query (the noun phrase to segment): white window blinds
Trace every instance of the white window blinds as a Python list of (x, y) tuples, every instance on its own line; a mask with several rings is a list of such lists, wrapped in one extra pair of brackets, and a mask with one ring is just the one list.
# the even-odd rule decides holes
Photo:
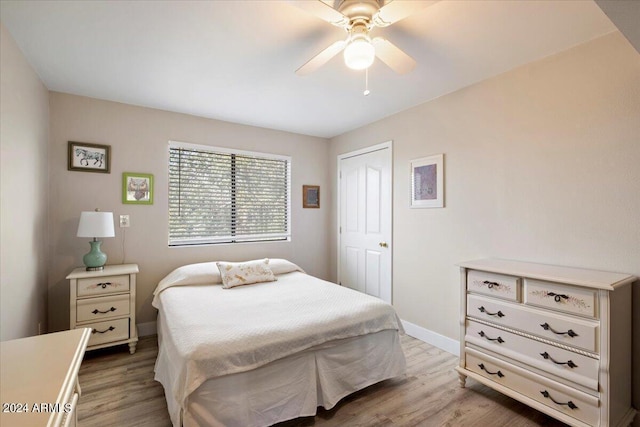
[(259, 241), (288, 240), (290, 236), (290, 177), (291, 161), (290, 157), (230, 150), (221, 148), (171, 142), (169, 146), (169, 245), (174, 246), (219, 243), (229, 243)]

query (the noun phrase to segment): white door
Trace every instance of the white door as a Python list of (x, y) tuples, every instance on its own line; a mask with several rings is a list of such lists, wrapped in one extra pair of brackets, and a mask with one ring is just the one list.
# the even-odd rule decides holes
[(340, 284), (380, 298), (390, 303), (392, 298), (391, 279), (391, 244), (392, 212), (391, 175), (392, 163), (391, 142), (364, 150), (339, 156), (339, 278)]

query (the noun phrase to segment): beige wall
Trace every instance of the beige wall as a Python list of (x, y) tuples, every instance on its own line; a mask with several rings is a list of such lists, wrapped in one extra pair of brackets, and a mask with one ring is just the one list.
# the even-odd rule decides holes
[(48, 91), (26, 60), (9, 32), (0, 23), (0, 172), (0, 217), (1, 221), (0, 242), (0, 341), (38, 334), (39, 322), (46, 332), (46, 311), (48, 259), (47, 255), (48, 239), (47, 219), (48, 213), (48, 132), (49, 120)]
[[(137, 306), (138, 323), (155, 322), (156, 312), (150, 305), (155, 285), (171, 270), (183, 264), (219, 260), (242, 260), (265, 257), (290, 259), (313, 275), (327, 277), (329, 273), (328, 254), (329, 237), (326, 233), (329, 215), (326, 206), (319, 209), (302, 209), (302, 184), (320, 185), (324, 189), (328, 189), (328, 141), (323, 139), (212, 120), (181, 114), (52, 92), (50, 126), (51, 256), (49, 290), (50, 331), (68, 328), (68, 282), (64, 278), (74, 267), (82, 266), (82, 255), (89, 251), (88, 239), (75, 238), (80, 211), (98, 208), (104, 211), (113, 211), (116, 218), (121, 214), (130, 214), (132, 227), (126, 229), (116, 228), (116, 237), (103, 239), (103, 249), (109, 258), (107, 263), (139, 263)], [(257, 244), (253, 243), (182, 248), (168, 248), (167, 176), (168, 140), (172, 140), (292, 156), (292, 241)], [(112, 145), (111, 174), (67, 171), (67, 141), (89, 142)], [(123, 205), (121, 193), (122, 174), (126, 172), (152, 173), (155, 178), (154, 205)]]
[[(335, 188), (335, 158), (339, 154), (387, 140), (394, 140), (394, 178), (393, 299), (400, 318), (453, 339), (459, 339), (459, 274), (456, 262), (485, 257), (496, 257), (631, 273), (640, 277), (640, 55), (616, 32), (552, 57), (519, 68), (333, 139), (331, 143), (332, 188)], [(437, 153), (445, 153), (445, 209), (409, 209), (409, 160)], [(637, 281), (634, 288), (634, 314), (635, 404), (640, 407), (640, 300), (640, 286)], [(330, 259), (335, 280), (336, 245), (332, 245)], [(337, 222), (334, 212), (331, 225), (334, 236)]]

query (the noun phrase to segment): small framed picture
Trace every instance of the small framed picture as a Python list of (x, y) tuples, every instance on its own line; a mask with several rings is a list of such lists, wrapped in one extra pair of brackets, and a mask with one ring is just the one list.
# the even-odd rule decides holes
[(438, 154), (431, 156), (417, 159), (410, 161), (411, 191), (411, 208), (439, 208), (444, 207), (443, 154)]
[(320, 187), (315, 185), (303, 185), (303, 208), (320, 208)]
[(110, 173), (111, 147), (106, 145), (68, 141), (68, 170), (73, 171), (95, 172), (104, 173)]
[(153, 204), (153, 175), (151, 174), (124, 172), (123, 175), (123, 183), (122, 204)]

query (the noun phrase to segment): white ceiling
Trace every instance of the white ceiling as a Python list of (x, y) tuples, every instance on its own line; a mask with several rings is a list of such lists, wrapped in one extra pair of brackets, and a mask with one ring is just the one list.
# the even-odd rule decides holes
[(372, 36), (382, 35), (416, 59), (417, 67), (409, 74), (399, 76), (377, 60), (369, 71), (371, 95), (363, 97), (364, 73), (346, 69), (340, 55), (312, 75), (298, 78), (293, 71), (331, 43), (345, 37), (344, 30), (333, 26), (284, 1), (266, 0), (248, 1), (13, 1), (1, 0), (0, 18), (46, 86), (51, 90), (321, 137), (332, 137), (527, 63), (557, 53), (617, 29), (592, 0), (578, 1), (554, 0), (440, 1), (387, 28), (373, 30)]

